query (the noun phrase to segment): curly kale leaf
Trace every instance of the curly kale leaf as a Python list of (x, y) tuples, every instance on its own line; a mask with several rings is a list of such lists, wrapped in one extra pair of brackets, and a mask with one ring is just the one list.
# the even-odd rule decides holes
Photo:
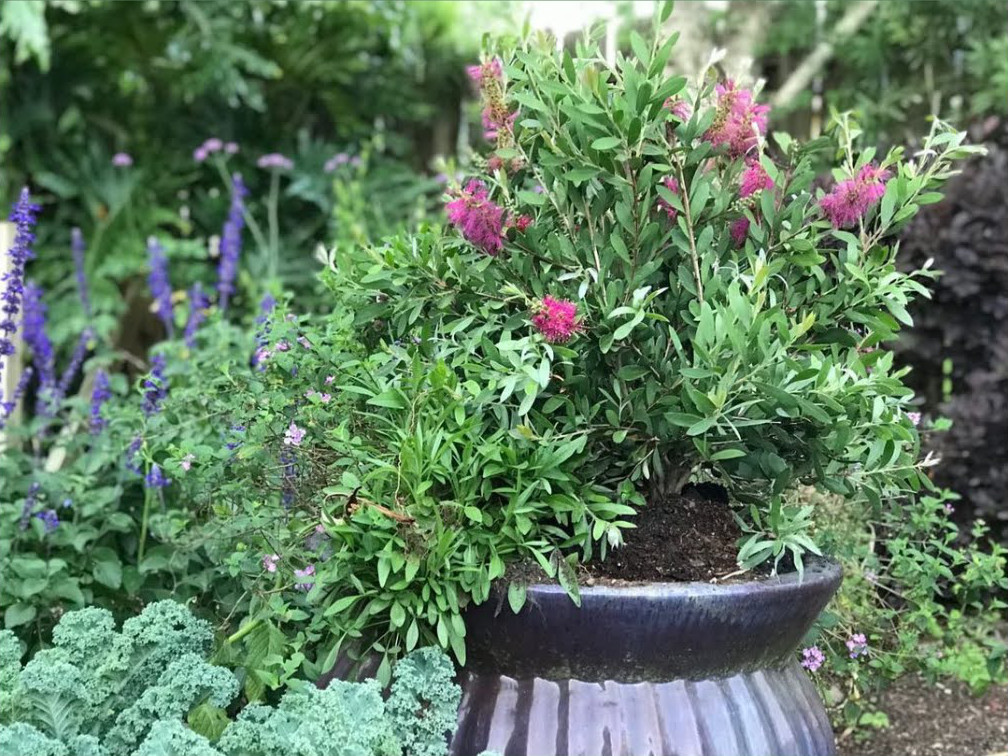
[(20, 660), (23, 652), (20, 642), (13, 632), (3, 629), (0, 633), (0, 723), (6, 723), (12, 721), (14, 714), (14, 698), (13, 693), (21, 668)]
[(457, 713), (462, 691), (453, 681), (455, 669), (450, 659), (437, 648), (431, 647), (416, 650), (399, 661), (394, 670), (390, 696), (385, 706), (394, 730), (407, 754), (411, 756), (443, 756), (447, 755), (448, 739), (457, 724)]
[(31, 725), (23, 722), (18, 722), (8, 726), (0, 726), (0, 754), (15, 754), (19, 756), (72, 756), (69, 748), (60, 741), (49, 737)]
[(48, 736), (61, 741), (67, 741), (78, 734), (92, 707), (92, 702), (88, 695), (84, 674), (77, 667), (66, 661), (64, 653), (59, 649), (47, 649), (38, 652), (32, 660), (27, 663), (19, 675), (15, 695), (15, 714), (19, 720), (33, 724)]
[(225, 707), (234, 699), (238, 690), (238, 682), (233, 673), (225, 668), (210, 665), (199, 655), (190, 652), (170, 664), (161, 675), (156, 684), (146, 689), (134, 703), (119, 713), (107, 734), (105, 742), (113, 756), (128, 756), (146, 736), (154, 723), (163, 720), (177, 720), (181, 722), (197, 704), (207, 701), (218, 707)]
[(288, 756), (329, 756), (338, 743), (340, 756), (400, 756), (401, 748), (385, 715), (380, 685), (374, 680), (361, 683), (334, 681), (325, 690), (309, 687), (287, 693), (275, 709), (256, 705), (247, 707), (225, 731), (216, 747), (228, 756), (269, 756), (281, 752)]
[(179, 720), (162, 720), (155, 723), (141, 745), (131, 756), (223, 756), (220, 751), (216, 749), (203, 737), (186, 728)]

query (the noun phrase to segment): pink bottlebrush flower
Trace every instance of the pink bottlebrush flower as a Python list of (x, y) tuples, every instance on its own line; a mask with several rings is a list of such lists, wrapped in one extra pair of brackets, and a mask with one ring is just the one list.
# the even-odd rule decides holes
[(299, 427), (292, 421), (285, 432), (284, 439), (284, 445), (290, 445), (299, 446), (306, 434), (306, 430)]
[(484, 129), (484, 137), (489, 141), (497, 140), (501, 131), (511, 132), (518, 115), (518, 111), (513, 111), (509, 112), (493, 105), (494, 104), (488, 104), (481, 113), (482, 124)]
[(566, 343), (578, 332), (583, 330), (583, 323), (577, 316), (577, 304), (568, 300), (559, 300), (546, 295), (535, 307), (532, 322), (533, 326), (538, 330), (549, 343)]
[(113, 166), (118, 167), (129, 167), (133, 165), (133, 158), (127, 153), (123, 152), (119, 152), (114, 154), (111, 161)]
[(180, 466), (183, 470), (188, 471), (191, 469), (192, 462), (195, 460), (195, 454), (189, 453), (184, 456), (180, 462)]
[(876, 202), (883, 196), (889, 172), (869, 164), (862, 167), (856, 176), (839, 182), (834, 189), (820, 200), (820, 207), (833, 226), (838, 229), (855, 225)]
[(757, 159), (747, 160), (747, 166), (742, 175), (740, 184), (739, 197), (744, 198), (748, 197), (761, 190), (773, 188), (774, 182)]
[[(670, 202), (659, 196), (657, 204), (658, 208), (666, 213), (669, 221), (674, 222), (677, 216), (677, 210)], [(670, 176), (663, 179), (663, 184), (672, 194), (680, 195), (680, 188), (679, 183), (676, 178)]]
[(496, 171), (502, 169), (504, 166), (504, 160), (497, 155), (492, 155), (487, 162), (487, 168), (491, 171)]
[(514, 224), (516, 229), (520, 232), (525, 232), (533, 223), (533, 218), (530, 216), (522, 214), (516, 219)]
[(467, 74), (472, 81), (478, 84), (482, 85), (486, 79), (495, 79), (500, 80), (503, 76), (501, 63), (499, 59), (494, 58), (478, 65), (471, 65), (466, 67)]
[(714, 121), (703, 138), (714, 146), (726, 145), (729, 153), (732, 157), (740, 157), (757, 145), (758, 136), (766, 133), (769, 106), (756, 104), (751, 90), (738, 88), (731, 79), (717, 85), (715, 91), (717, 99), (716, 113)]
[(692, 108), (689, 102), (682, 98), (678, 97), (668, 97), (664, 103), (665, 109), (669, 110), (675, 118), (682, 122), (688, 121), (692, 115)]
[(747, 216), (743, 215), (731, 223), (730, 230), (730, 235), (736, 247), (740, 247), (744, 245), (747, 238), (750, 226), (750, 221)]
[(807, 647), (802, 650), (802, 657), (801, 666), (811, 672), (815, 672), (821, 667), (825, 660), (823, 652), (816, 646)]
[(275, 573), (277, 570), (277, 564), (280, 559), (279, 554), (275, 554), (264, 555), (262, 558), (262, 565), (265, 570), (270, 573)]
[(445, 206), (449, 220), (462, 234), (465, 239), (488, 254), (495, 255), (501, 251), (504, 242), (505, 210), (490, 200), (485, 184), (477, 180), (470, 180), (457, 197)]

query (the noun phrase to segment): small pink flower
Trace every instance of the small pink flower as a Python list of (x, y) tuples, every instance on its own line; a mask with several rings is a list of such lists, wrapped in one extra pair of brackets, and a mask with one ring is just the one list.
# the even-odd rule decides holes
[(195, 162), (200, 163), (205, 162), (208, 157), (209, 152), (202, 146), (193, 151), (193, 158)]
[(739, 198), (746, 198), (761, 190), (773, 188), (774, 182), (757, 159), (747, 160), (747, 166), (742, 175), (739, 193)]
[(263, 555), (262, 562), (263, 568), (270, 573), (275, 573), (277, 570), (277, 564), (280, 558), (279, 554), (275, 554)]
[(303, 348), (311, 350), (312, 346), (311, 342), (304, 336), (299, 336), (297, 339), (298, 342)]
[(220, 139), (215, 137), (213, 138), (209, 138), (204, 142), (203, 147), (208, 153), (211, 153), (221, 151), (224, 147), (223, 141)]
[(518, 216), (515, 222), (515, 228), (520, 232), (524, 232), (533, 224), (533, 218), (525, 214)]
[[(303, 569), (294, 569), (294, 575), (299, 578), (303, 578), (310, 577), (315, 575), (315, 567), (313, 564), (309, 564)], [(314, 587), (315, 583), (313, 582), (300, 582), (295, 584), (295, 588), (298, 590), (308, 592)]]
[(278, 153), (270, 153), (260, 157), (257, 161), (257, 167), (265, 169), (270, 169), (274, 168), (282, 170), (289, 170), (293, 168), (293, 162), (290, 158)]
[(326, 393), (321, 393), (319, 396), (320, 401), (323, 403), (328, 403), (331, 399), (332, 398), (330, 394)]
[(285, 340), (281, 340), (274, 347), (277, 352), (287, 352), (290, 348), (290, 344)]
[(801, 666), (811, 672), (815, 672), (821, 667), (825, 660), (823, 652), (816, 646), (807, 647), (802, 650), (802, 657)]
[(914, 427), (918, 427), (920, 423), (922, 417), (920, 412), (907, 412), (907, 416), (910, 420)]
[(868, 648), (866, 638), (863, 633), (854, 633), (845, 643), (851, 659), (855, 659), (867, 652)]
[[(669, 221), (674, 222), (677, 216), (677, 210), (670, 202), (659, 196), (657, 204), (658, 208), (666, 213)], [(678, 180), (671, 176), (664, 178), (662, 183), (672, 194), (680, 195), (680, 188)]]
[(577, 305), (573, 302), (566, 300), (559, 300), (547, 295), (536, 305), (532, 319), (532, 324), (543, 336), (550, 343), (566, 343), (578, 332), (584, 329), (582, 322), (577, 316)]
[(736, 247), (740, 247), (744, 245), (747, 238), (750, 226), (750, 221), (747, 216), (743, 215), (733, 221), (730, 227), (730, 235)]
[(829, 193), (820, 200), (820, 208), (836, 229), (855, 225), (865, 214), (884, 194), (889, 173), (869, 163), (861, 168), (856, 177), (842, 181)]
[(129, 167), (133, 165), (133, 158), (127, 153), (123, 152), (119, 152), (114, 154), (111, 161), (113, 166), (118, 167)]
[(324, 534), (326, 531), (324, 525), (321, 524), (321, 523), (316, 525), (315, 529), (315, 533), (318, 534)]
[(298, 446), (300, 445), (306, 433), (305, 429), (300, 428), (292, 421), (285, 432), (284, 439), (284, 444)]
[(189, 453), (184, 456), (180, 462), (180, 466), (183, 470), (188, 471), (190, 470), (192, 463), (195, 459), (195, 454)]
[(496, 255), (503, 249), (505, 210), (490, 200), (485, 183), (472, 179), (459, 193), (457, 197), (445, 206), (449, 220), (462, 234), (465, 239), (489, 255)]
[(946, 514), (949, 515), (954, 514), (955, 510), (954, 506), (950, 503), (945, 503), (943, 508)]
[(335, 375), (327, 375), (324, 381), (325, 385), (329, 385), (333, 383), (335, 379)]
[(239, 151), (239, 146), (236, 142), (230, 141), (232, 142), (227, 142), (224, 146), (224, 150), (226, 154), (231, 155), (237, 154)]

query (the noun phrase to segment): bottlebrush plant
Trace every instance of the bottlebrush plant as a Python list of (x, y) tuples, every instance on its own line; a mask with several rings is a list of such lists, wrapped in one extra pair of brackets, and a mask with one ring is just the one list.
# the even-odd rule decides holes
[[(739, 555), (744, 567), (789, 555), (801, 569), (801, 555), (817, 547), (808, 537), (808, 511), (781, 504), (798, 483), (812, 484), (874, 507), (896, 506), (929, 484), (908, 402), (912, 397), (884, 344), (912, 323), (906, 306), (936, 273), (926, 268), (906, 274), (896, 270), (896, 234), (923, 204), (936, 202), (955, 161), (979, 151), (938, 120), (920, 151), (908, 160), (899, 148), (883, 156), (854, 147), (860, 131), (850, 115), (835, 115), (826, 136), (802, 145), (784, 133), (766, 134), (768, 108), (742, 84), (705, 75), (694, 85), (666, 70), (675, 38), (633, 36), (632, 54), (609, 66), (590, 34), (571, 55), (545, 36), (499, 43), (469, 75), (482, 94), (487, 153), (472, 177), (453, 188), (446, 204), (451, 231), (444, 240), (387, 246), (363, 269), (332, 273), (342, 304), (354, 308), (360, 331), (426, 360), (448, 359), (455, 373), (498, 397), (493, 410), (501, 426), (525, 444), (577, 443), (562, 465), (565, 474), (611, 500), (653, 500), (680, 489), (689, 479), (713, 479), (726, 486), (752, 532)], [(585, 555), (620, 543), (620, 529), (600, 520), (580, 534)], [(825, 155), (835, 156), (834, 182), (825, 189), (813, 188), (814, 164)], [(472, 390), (460, 392), (460, 412), (469, 416)], [(496, 497), (491, 493), (473, 503), (486, 511)]]

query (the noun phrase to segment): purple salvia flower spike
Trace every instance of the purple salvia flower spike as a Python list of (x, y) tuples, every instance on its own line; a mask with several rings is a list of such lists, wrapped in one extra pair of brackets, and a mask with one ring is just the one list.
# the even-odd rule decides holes
[(150, 291), (155, 303), (155, 311), (164, 324), (170, 338), (174, 338), (174, 323), (171, 296), (171, 288), (169, 276), (167, 259), (163, 247), (154, 236), (148, 238), (147, 247), (150, 269), (148, 281), (149, 280)]
[(167, 383), (164, 376), (166, 361), (163, 354), (157, 354), (152, 358), (150, 372), (143, 382), (144, 394), (144, 402), (143, 409), (145, 416), (150, 417), (160, 412), (162, 402), (167, 395)]
[(30, 281), (24, 288), (23, 338), (32, 350), (33, 362), (39, 378), (39, 390), (36, 402), (36, 414), (50, 416), (49, 405), (55, 389), (55, 373), (53, 347), (46, 333), (46, 307), (42, 299), (42, 290)]
[(209, 305), (209, 301), (203, 291), (200, 283), (196, 282), (189, 291), (189, 313), (184, 332), (184, 341), (187, 347), (191, 349), (194, 347), (196, 333), (199, 327), (205, 319), (206, 313), (206, 309)]
[(99, 369), (96, 373), (91, 398), (90, 411), (91, 415), (90, 424), (91, 433), (95, 434), (99, 433), (107, 425), (107, 421), (102, 417), (101, 412), (103, 406), (111, 397), (108, 376), (105, 370)]
[(220, 246), (220, 260), (218, 272), (218, 306), (222, 312), (226, 311), (229, 299), (234, 292), (234, 283), (237, 272), (238, 259), (241, 253), (242, 241), (241, 235), (244, 227), (244, 199), (248, 193), (240, 174), (235, 172), (232, 177), (232, 187), (231, 202), (227, 219), (222, 230)]
[(19, 521), (19, 529), (23, 531), (27, 529), (30, 523), (31, 517), (34, 511), (41, 486), (38, 482), (33, 482), (29, 488), (22, 509), (21, 515)]
[[(13, 244), (8, 253), (10, 265), (0, 281), (4, 285), (0, 297), (0, 373), (2, 371), (6, 357), (15, 354), (13, 335), (18, 329), (18, 314), (21, 308), (24, 291), (24, 272), (26, 262), (34, 258), (32, 247), (35, 237), (33, 230), (36, 222), (39, 207), (32, 203), (29, 191), (25, 186), (21, 191), (18, 199), (13, 206), (9, 219), (15, 226), (15, 236)], [(11, 406), (9, 411), (4, 410), (4, 417), (12, 412), (17, 400), (14, 398), (0, 403), (1, 407)], [(0, 388), (0, 400), (4, 399)]]
[(51, 403), (53, 413), (62, 401), (86, 358), (93, 335), (91, 328), (85, 328), (80, 337), (71, 358), (70, 362), (62, 374)]
[(30, 366), (23, 371), (18, 383), (11, 397), (6, 401), (0, 401), (0, 431), (4, 428), (6, 419), (11, 416), (25, 392), (29, 383), (34, 375), (34, 369)]
[(85, 255), (86, 247), (82, 232), (79, 228), (74, 227), (71, 232), (71, 246), (78, 286), (78, 291), (83, 310), (88, 320), (92, 318), (92, 311), (88, 285), (85, 270)]

